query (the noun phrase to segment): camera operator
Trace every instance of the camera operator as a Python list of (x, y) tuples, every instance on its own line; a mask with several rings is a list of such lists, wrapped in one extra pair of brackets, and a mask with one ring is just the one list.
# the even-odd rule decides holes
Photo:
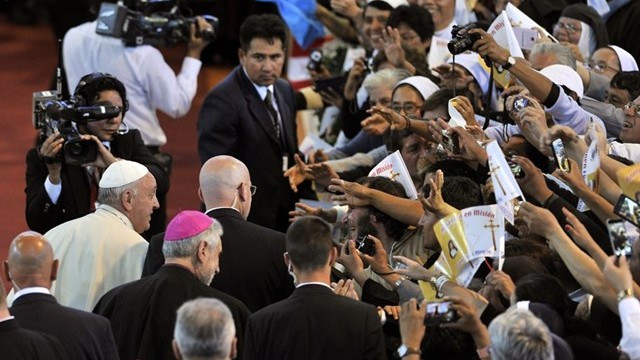
[[(166, 194), (169, 187), (168, 176), (161, 165), (144, 145), (138, 130), (130, 130), (123, 133), (121, 126), (127, 107), (126, 91), (123, 83), (111, 75), (102, 73), (93, 73), (82, 77), (74, 93), (75, 102), (81, 106), (104, 105), (117, 106), (121, 111), (116, 117), (103, 120), (73, 123), (81, 139), (95, 142), (98, 150), (95, 161), (81, 166), (69, 164), (61, 157), (65, 139), (56, 131), (27, 153), (26, 188), (26, 216), (29, 229), (43, 233), (64, 222), (83, 216), (94, 210), (99, 178), (104, 169), (120, 158), (138, 162), (146, 166), (156, 179), (158, 194)], [(164, 213), (157, 210), (153, 212), (149, 234), (164, 231)]]
[(180, 72), (177, 76), (165, 61), (160, 51), (149, 45), (126, 47), (122, 39), (100, 35), (96, 32), (97, 20), (80, 25), (69, 30), (63, 40), (63, 55), (68, 84), (77, 84), (82, 75), (98, 71), (112, 74), (123, 82), (129, 94), (131, 106), (128, 112), (127, 123), (131, 128), (139, 130), (145, 145), (155, 154), (159, 152), (159, 148), (167, 142), (166, 136), (160, 125), (156, 108), (173, 118), (184, 116), (189, 110), (197, 89), (197, 77), (201, 67), (200, 54), (208, 43), (203, 37), (195, 35), (198, 28), (200, 33), (212, 30), (212, 25), (201, 17), (197, 17), (197, 26), (192, 25), (186, 53)]

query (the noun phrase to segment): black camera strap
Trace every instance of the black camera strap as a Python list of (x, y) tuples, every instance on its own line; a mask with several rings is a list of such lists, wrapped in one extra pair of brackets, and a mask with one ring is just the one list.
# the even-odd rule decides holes
[(490, 109), (491, 105), (492, 95), (494, 84), (494, 68), (492, 62), (488, 61), (490, 62), (486, 65), (489, 65), (490, 69), (489, 87), (488, 91), (487, 102), (485, 106), (485, 111), (484, 118), (485, 116), (485, 121), (483, 125), (483, 131), (487, 129), (490, 121)]

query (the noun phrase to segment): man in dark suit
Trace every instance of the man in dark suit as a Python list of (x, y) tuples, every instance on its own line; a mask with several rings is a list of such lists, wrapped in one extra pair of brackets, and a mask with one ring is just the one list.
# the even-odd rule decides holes
[(57, 360), (68, 359), (67, 355), (59, 341), (50, 336), (33, 331), (24, 329), (19, 326), (16, 319), (9, 312), (6, 301), (6, 292), (4, 287), (4, 283), (0, 280), (0, 350), (3, 359), (22, 360)]
[(288, 212), (294, 209), (296, 198), (283, 174), (294, 162), (293, 156), (298, 150), (296, 135), (296, 112), (294, 91), (288, 82), (280, 78), (285, 59), (286, 27), (276, 15), (255, 15), (247, 18), (241, 26), (239, 57), (241, 64), (208, 94), (199, 115), (198, 124), (198, 147), (201, 163), (216, 155), (230, 155), (242, 161), (248, 168), (252, 179), (260, 190), (253, 199), (253, 210), (247, 220), (283, 232), (288, 226)]
[[(222, 155), (207, 160), (201, 169), (199, 179), (199, 195), (206, 207), (206, 214), (219, 221), (223, 228), (222, 243), (225, 251), (220, 255), (220, 272), (211, 282), (210, 286), (241, 300), (253, 312), (288, 297), (294, 289), (293, 283), (282, 260), (282, 255), (285, 251), (285, 234), (245, 221), (252, 208), (252, 194), (255, 188), (251, 181), (248, 170), (244, 164), (233, 157)], [(157, 234), (151, 238), (142, 276), (154, 274), (164, 262), (162, 247), (164, 234)]]
[[(184, 302), (200, 297), (217, 298), (226, 304), (232, 313), (238, 335), (243, 334), (245, 322), (250, 313), (246, 306), (237, 299), (207, 286), (219, 270), (218, 261), (222, 246), (220, 239), (222, 232), (220, 224), (215, 220), (197, 211), (182, 211), (176, 215), (167, 227), (163, 249), (163, 253), (166, 259), (165, 264), (156, 274), (115, 288), (103, 296), (92, 312), (105, 316), (110, 320), (121, 359), (173, 359), (172, 342), (177, 310)], [(244, 337), (238, 336), (239, 349)]]
[[(162, 199), (169, 189), (169, 181), (168, 176), (163, 168), (145, 146), (138, 130), (123, 130), (122, 126), (124, 115), (128, 107), (125, 87), (119, 80), (109, 74), (93, 73), (83, 77), (75, 90), (74, 97), (79, 106), (110, 105), (117, 107), (119, 112), (116, 117), (102, 120), (77, 123), (77, 129), (84, 139), (97, 142), (98, 154), (96, 161), (85, 166), (71, 165), (62, 160), (62, 149), (64, 145), (64, 138), (58, 133), (51, 134), (44, 142), (27, 153), (26, 188), (26, 218), (30, 229), (43, 233), (64, 222), (84, 216), (94, 210), (97, 191), (97, 183), (103, 170), (119, 158), (138, 162), (146, 166), (156, 179), (158, 199)], [(164, 208), (154, 211), (148, 236), (164, 230), (165, 222)]]
[(5, 278), (13, 284), (14, 291), (16, 291), (10, 312), (17, 320), (21, 327), (51, 335), (60, 341), (70, 359), (104, 359), (118, 359), (118, 353), (108, 319), (93, 314), (59, 305), (55, 298), (50, 294), (49, 289), (57, 274), (58, 260), (54, 260), (52, 249), (42, 235), (34, 232), (25, 232), (17, 236), (12, 242), (9, 248), (8, 260), (4, 262), (4, 270)]
[(330, 225), (318, 217), (306, 216), (295, 221), (287, 231), (285, 260), (294, 276), (297, 288), (289, 298), (260, 310), (251, 316), (247, 324), (245, 340), (245, 358), (250, 359), (386, 359), (384, 341), (380, 318), (373, 306), (334, 293), (330, 286), (331, 269), (337, 257), (337, 251), (332, 242)]

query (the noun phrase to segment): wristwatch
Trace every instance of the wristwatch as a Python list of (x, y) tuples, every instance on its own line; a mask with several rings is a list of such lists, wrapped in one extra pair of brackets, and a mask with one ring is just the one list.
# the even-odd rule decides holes
[(633, 289), (631, 288), (627, 288), (627, 289), (620, 291), (617, 295), (617, 301), (619, 302), (628, 297), (632, 297), (634, 294)]
[(397, 358), (400, 359), (408, 355), (415, 354), (419, 355), (421, 354), (421, 350), (417, 348), (412, 348), (408, 347), (404, 344), (403, 344), (397, 349), (396, 354)]
[(507, 70), (511, 67), (516, 64), (516, 61), (514, 57), (510, 56), (509, 56), (507, 60), (507, 63), (498, 66), (498, 71), (501, 72)]

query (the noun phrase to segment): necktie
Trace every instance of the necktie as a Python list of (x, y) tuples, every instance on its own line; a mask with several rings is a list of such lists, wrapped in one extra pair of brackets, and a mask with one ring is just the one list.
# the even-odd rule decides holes
[(267, 108), (269, 114), (276, 133), (276, 137), (281, 141), (280, 126), (278, 119), (278, 114), (276, 110), (273, 105), (273, 98), (271, 90), (267, 90), (267, 93), (264, 102)]

